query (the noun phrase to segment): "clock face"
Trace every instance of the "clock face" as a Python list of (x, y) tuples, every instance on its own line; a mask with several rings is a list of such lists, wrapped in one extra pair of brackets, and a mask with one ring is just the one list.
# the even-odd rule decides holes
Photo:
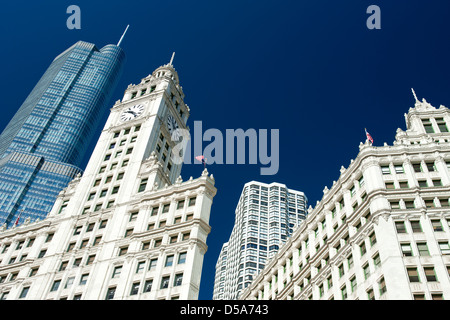
[(120, 117), (120, 120), (124, 122), (127, 121), (137, 118), (140, 114), (141, 115), (144, 110), (144, 106), (140, 104), (136, 105), (135, 105), (124, 110)]
[[(168, 129), (171, 135), (173, 134), (176, 129), (178, 129), (178, 125), (176, 120), (170, 113), (167, 119), (167, 123)], [(177, 138), (176, 136), (175, 138)]]

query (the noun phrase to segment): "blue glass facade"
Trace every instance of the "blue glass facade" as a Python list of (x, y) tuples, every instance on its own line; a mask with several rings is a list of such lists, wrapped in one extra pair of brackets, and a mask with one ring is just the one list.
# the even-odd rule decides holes
[(9, 228), (20, 214), (20, 223), (28, 217), (32, 220), (45, 218), (51, 209), (58, 194), (77, 174), (83, 172), (79, 167), (90, 141), (99, 125), (99, 121), (108, 108), (109, 101), (122, 71), (125, 56), (122, 49), (115, 45), (108, 45), (99, 50), (93, 44), (80, 41), (56, 57), (0, 136), (0, 225), (6, 223)]

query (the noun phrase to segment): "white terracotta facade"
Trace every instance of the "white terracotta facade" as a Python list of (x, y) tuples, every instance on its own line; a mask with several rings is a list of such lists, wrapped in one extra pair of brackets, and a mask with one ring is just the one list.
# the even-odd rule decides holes
[(18, 227), (0, 231), (0, 299), (78, 299), (93, 300), (116, 299), (198, 299), (199, 288), (204, 255), (207, 249), (206, 240), (210, 231), (209, 218), (213, 198), (216, 192), (213, 177), (205, 169), (199, 178), (182, 181), (180, 176), (181, 165), (172, 161), (171, 151), (175, 144), (172, 138), (174, 120), (179, 128), (186, 129), (186, 122), (189, 115), (189, 109), (183, 100), (184, 94), (178, 80), (178, 75), (171, 63), (158, 68), (137, 85), (130, 85), (125, 92), (123, 100), (114, 105), (83, 175), (72, 181), (68, 187), (61, 192), (53, 208), (46, 219), (31, 223), (26, 221)]
[(240, 299), (318, 300), (369, 299), (402, 300), (425, 299), (450, 300), (450, 202), (450, 110), (443, 106), (436, 108), (424, 100), (416, 100), (415, 105), (405, 116), (407, 131), (398, 128), (394, 144), (375, 147), (368, 142), (360, 145), (360, 152), (347, 168), (342, 167), (340, 177), (329, 189), (325, 186), (323, 199), (310, 209), (307, 218), (296, 230), (274, 257), (241, 295)]

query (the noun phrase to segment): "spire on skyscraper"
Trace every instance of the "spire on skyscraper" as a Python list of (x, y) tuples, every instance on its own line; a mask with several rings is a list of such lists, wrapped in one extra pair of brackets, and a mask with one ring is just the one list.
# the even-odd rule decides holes
[(419, 101), (413, 88), (411, 88), (412, 92), (416, 102), (420, 102)]
[(175, 52), (173, 52), (172, 56), (169, 63), (170, 66), (173, 66), (173, 61), (175, 54)]
[(129, 27), (129, 25), (127, 25), (127, 26), (118, 43), (117, 42), (117, 46), (120, 46), (121, 42), (122, 42), (125, 35)]

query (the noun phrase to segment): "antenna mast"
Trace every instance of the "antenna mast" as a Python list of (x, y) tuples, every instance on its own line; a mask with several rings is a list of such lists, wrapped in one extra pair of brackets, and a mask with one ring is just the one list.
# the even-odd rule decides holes
[(172, 65), (175, 54), (175, 53), (174, 51), (170, 60), (169, 65)]
[(122, 42), (125, 35), (129, 27), (129, 25), (127, 25), (127, 26), (118, 43), (117, 42), (117, 46), (120, 46), (121, 42)]

